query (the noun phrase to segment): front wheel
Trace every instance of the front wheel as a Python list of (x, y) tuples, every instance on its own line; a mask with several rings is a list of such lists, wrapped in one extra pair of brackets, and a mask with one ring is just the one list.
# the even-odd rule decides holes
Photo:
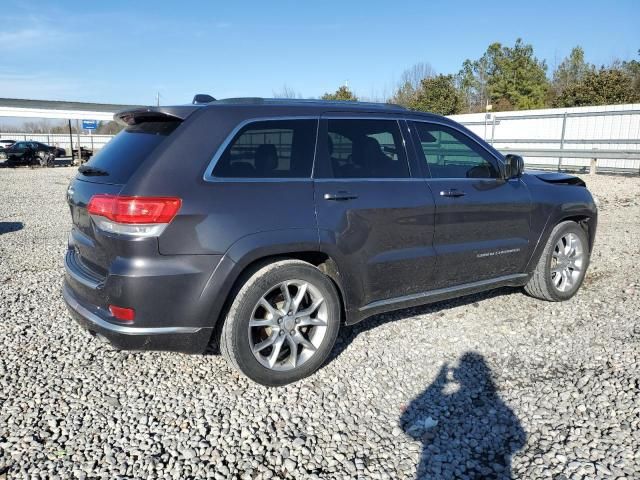
[(339, 331), (341, 310), (338, 294), (332, 281), (312, 264), (296, 260), (283, 260), (264, 266), (251, 275), (240, 289), (230, 308), (222, 328), (219, 349), (228, 362), (254, 381), (267, 386), (276, 386), (291, 383), (309, 375), (322, 365), (331, 351)]
[(560, 301), (567, 300), (575, 295), (582, 283), (589, 263), (590, 257), (588, 237), (583, 229), (576, 223), (572, 221), (566, 221), (557, 225), (552, 232), (531, 278), (525, 287), (525, 291), (531, 296), (548, 301)]

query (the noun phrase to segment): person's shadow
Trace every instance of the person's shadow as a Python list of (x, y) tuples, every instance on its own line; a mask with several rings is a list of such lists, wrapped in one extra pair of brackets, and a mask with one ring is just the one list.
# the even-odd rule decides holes
[(431, 385), (408, 405), (400, 420), (400, 425), (409, 436), (424, 443), (417, 475), (418, 479), (511, 479), (511, 456), (524, 446), (526, 434), (515, 414), (499, 397), (490, 370), (481, 354), (467, 351), (460, 359), (457, 368), (451, 368), (445, 364)]
[(18, 231), (24, 228), (24, 224), (21, 222), (0, 222), (0, 235), (8, 233), (10, 233)]

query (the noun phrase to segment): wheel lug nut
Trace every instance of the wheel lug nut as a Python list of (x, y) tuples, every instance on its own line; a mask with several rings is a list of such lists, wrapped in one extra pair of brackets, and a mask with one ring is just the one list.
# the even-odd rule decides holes
[(284, 335), (284, 331), (281, 330), (279, 333), (280, 336)]
[(299, 318), (295, 320), (296, 324), (299, 324), (300, 323), (300, 319)]

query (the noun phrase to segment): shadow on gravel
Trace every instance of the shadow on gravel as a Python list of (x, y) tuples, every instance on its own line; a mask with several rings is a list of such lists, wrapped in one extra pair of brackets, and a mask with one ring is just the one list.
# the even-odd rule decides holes
[[(335, 346), (328, 359), (325, 365), (330, 363), (344, 351), (358, 335), (372, 329), (387, 323), (425, 314), (444, 315), (443, 310), (461, 306), (471, 306), (474, 308), (480, 308), (480, 301), (500, 296), (513, 295), (511, 294), (523, 295), (521, 289), (510, 287), (504, 287), (489, 291), (425, 305), (416, 307), (412, 307), (370, 317), (357, 324), (350, 327), (343, 326), (340, 330)], [(427, 318), (425, 322), (430, 321)]]
[(0, 235), (4, 234), (18, 231), (24, 228), (24, 224), (21, 222), (0, 222)]
[(460, 359), (457, 367), (452, 368), (445, 364), (433, 382), (425, 391), (410, 402), (400, 419), (400, 425), (407, 435), (424, 443), (417, 478), (460, 479), (512, 479), (511, 457), (525, 445), (526, 434), (517, 417), (498, 395), (490, 369), (481, 354), (467, 351)]

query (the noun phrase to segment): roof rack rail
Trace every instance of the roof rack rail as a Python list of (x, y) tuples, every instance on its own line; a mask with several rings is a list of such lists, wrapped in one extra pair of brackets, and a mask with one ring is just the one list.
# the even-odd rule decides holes
[(360, 101), (323, 100), (321, 99), (288, 99), (272, 98), (250, 97), (240, 97), (236, 98), (227, 98), (216, 100), (216, 104), (247, 104), (251, 105), (268, 104), (310, 105), (333, 105), (338, 107), (343, 105), (352, 106), (368, 107), (378, 109), (390, 108), (402, 110), (407, 110), (403, 106), (391, 103), (364, 102)]

